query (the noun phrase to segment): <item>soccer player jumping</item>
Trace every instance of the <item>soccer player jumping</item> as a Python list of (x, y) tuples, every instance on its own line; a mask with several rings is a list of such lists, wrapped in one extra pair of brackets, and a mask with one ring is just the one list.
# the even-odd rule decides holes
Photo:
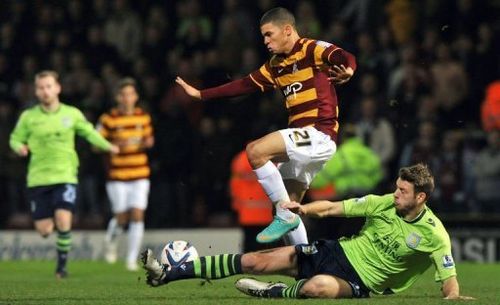
[[(260, 20), (260, 27), (266, 47), (273, 56), (257, 70), (245, 77), (214, 88), (199, 90), (186, 83), (182, 78), (177, 77), (176, 81), (190, 97), (202, 100), (237, 96), (257, 91), (282, 90), (289, 115), (289, 128), (271, 133), (248, 144), (246, 149), (249, 161), (266, 193), (276, 208), (276, 215), (270, 225), (256, 236), (259, 243), (272, 243), (287, 234), (288, 242), (292, 244), (308, 243), (306, 230), (299, 216), (281, 207), (280, 202), (301, 201), (309, 185), (316, 174), (335, 153), (338, 128), (338, 103), (335, 89), (330, 82), (341, 84), (347, 82), (353, 74), (356, 67), (354, 56), (337, 46), (327, 42), (300, 37), (295, 27), (295, 17), (285, 8), (274, 8), (265, 13)], [(277, 167), (273, 162), (281, 163)]]
[(401, 292), (408, 288), (432, 265), (435, 269), (435, 280), (440, 282), (444, 299), (474, 299), (470, 297), (460, 295), (449, 235), (441, 222), (426, 204), (434, 188), (434, 179), (426, 165), (418, 164), (413, 166), (400, 169), (394, 193), (381, 196), (372, 195), (335, 202), (327, 201), (318, 201), (303, 205), (296, 202), (284, 202), (281, 207), (302, 215), (314, 217), (366, 217), (365, 225), (357, 236), (335, 240), (321, 240), (308, 244), (289, 246), (243, 254), (227, 254), (202, 257), (174, 268), (162, 265), (155, 259), (151, 250), (146, 250), (142, 255), (144, 267), (147, 271), (149, 285), (156, 287), (172, 281), (191, 278), (219, 279), (237, 274), (279, 274), (295, 277), (298, 281), (289, 287), (282, 283), (264, 283), (251, 278), (241, 278), (235, 284), (237, 289), (246, 294), (257, 297), (280, 298), (366, 298), (370, 293), (381, 294), (391, 294)]

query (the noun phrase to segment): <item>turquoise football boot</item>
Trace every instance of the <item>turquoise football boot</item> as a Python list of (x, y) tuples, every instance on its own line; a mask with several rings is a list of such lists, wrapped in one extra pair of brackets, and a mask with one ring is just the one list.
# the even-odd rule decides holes
[(299, 216), (295, 216), (293, 220), (289, 222), (278, 217), (274, 215), (274, 218), (270, 225), (257, 235), (256, 241), (260, 243), (270, 243), (275, 241), (279, 239), (287, 233), (292, 230), (296, 229), (299, 225), (301, 220)]

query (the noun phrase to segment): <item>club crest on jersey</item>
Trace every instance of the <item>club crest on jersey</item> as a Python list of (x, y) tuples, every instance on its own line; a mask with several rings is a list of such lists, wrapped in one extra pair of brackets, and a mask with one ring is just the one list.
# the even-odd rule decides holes
[(443, 259), (443, 267), (446, 268), (452, 268), (454, 267), (454, 263), (453, 259), (451, 255), (444, 255), (442, 259)]
[(61, 121), (63, 126), (66, 128), (67, 128), (71, 127), (72, 121), (73, 120), (69, 117), (63, 117)]
[(297, 72), (298, 71), (297, 62), (294, 62), (292, 70), (292, 74)]
[(406, 238), (406, 243), (408, 247), (413, 249), (417, 248), (420, 242), (422, 237), (417, 234), (413, 232)]

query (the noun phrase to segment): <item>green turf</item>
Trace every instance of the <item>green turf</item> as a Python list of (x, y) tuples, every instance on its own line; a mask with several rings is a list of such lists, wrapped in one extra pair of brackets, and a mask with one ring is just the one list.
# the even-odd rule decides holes
[[(158, 288), (151, 288), (145, 285), (142, 272), (133, 273), (125, 271), (122, 264), (110, 265), (99, 262), (70, 262), (70, 277), (65, 280), (56, 280), (53, 274), (54, 262), (29, 262), (0, 262), (0, 304), (45, 304), (49, 305), (66, 304), (145, 304), (149, 305), (160, 304), (192, 305), (213, 304), (221, 305), (228, 304), (343, 304), (421, 304), (425, 305), (442, 304), (461, 304), (465, 302), (445, 301), (440, 299), (439, 285), (433, 282), (432, 272), (428, 272), (412, 287), (402, 294), (389, 296), (375, 296), (368, 300), (262, 300), (251, 298), (240, 293), (232, 286), (237, 277), (207, 283), (200, 280), (190, 280), (172, 283)], [(476, 296), (478, 300), (466, 302), (468, 304), (500, 304), (500, 265), (460, 264), (458, 268), (462, 294)], [(289, 283), (293, 281), (288, 277), (260, 277), (267, 280), (279, 280)]]

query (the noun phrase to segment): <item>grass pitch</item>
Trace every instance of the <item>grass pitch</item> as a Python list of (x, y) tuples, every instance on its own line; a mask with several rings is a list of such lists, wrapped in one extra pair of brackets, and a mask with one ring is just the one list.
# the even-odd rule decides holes
[[(252, 298), (238, 292), (233, 285), (238, 276), (209, 283), (198, 279), (176, 282), (157, 288), (150, 288), (144, 282), (145, 277), (142, 272), (127, 272), (122, 264), (109, 265), (102, 262), (69, 262), (70, 278), (63, 280), (56, 280), (53, 273), (54, 262), (44, 261), (35, 261), (0, 262), (0, 305), (29, 304), (45, 304), (49, 305), (66, 304), (118, 304), (122, 305), (137, 304), (154, 305), (158, 304), (195, 305), (215, 304), (219, 305), (232, 304), (330, 304), (381, 304), (385, 305), (414, 304), (432, 305), (437, 304), (487, 304), (496, 305), (500, 304), (500, 264), (459, 264), (458, 269), (462, 294), (477, 297), (476, 301), (441, 301), (440, 285), (433, 281), (433, 270), (428, 271), (417, 283), (404, 293), (390, 296), (373, 296), (369, 299), (361, 300), (301, 300), (279, 299), (267, 300)], [(258, 277), (264, 280), (278, 280), (292, 284), (292, 279), (284, 277)]]

